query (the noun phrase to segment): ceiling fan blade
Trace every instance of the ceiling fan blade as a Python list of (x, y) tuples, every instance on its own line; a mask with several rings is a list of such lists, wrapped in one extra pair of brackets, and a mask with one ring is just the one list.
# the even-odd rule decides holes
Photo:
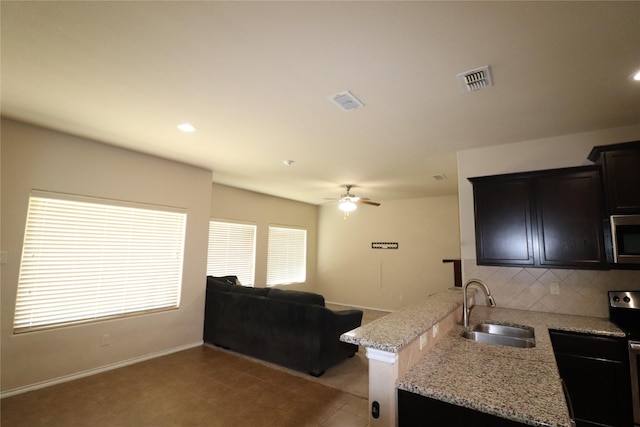
[(380, 203), (371, 201), (367, 199), (361, 199), (356, 202), (357, 203), (366, 204), (374, 206), (380, 206)]

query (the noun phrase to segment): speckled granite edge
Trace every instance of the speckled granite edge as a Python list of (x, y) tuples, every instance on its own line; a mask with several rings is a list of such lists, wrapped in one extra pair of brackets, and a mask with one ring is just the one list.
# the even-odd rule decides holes
[(462, 305), (462, 291), (443, 291), (432, 295), (420, 302), (389, 314), (368, 324), (341, 335), (341, 341), (379, 350), (396, 353), (405, 346), (445, 317)]

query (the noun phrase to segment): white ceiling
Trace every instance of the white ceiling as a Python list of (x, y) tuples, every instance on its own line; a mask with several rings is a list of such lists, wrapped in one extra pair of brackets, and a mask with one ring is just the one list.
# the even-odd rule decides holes
[[(1, 109), (5, 116), (213, 170), (214, 182), (316, 204), (342, 193), (341, 184), (356, 184), (353, 193), (379, 201), (453, 194), (457, 192), (456, 151), (640, 123), (640, 85), (627, 77), (640, 67), (640, 2), (60, 2), (2, 2)], [(471, 93), (462, 92), (456, 74), (489, 64), (495, 86)], [(346, 113), (328, 100), (330, 96), (350, 89), (366, 106)], [(180, 122), (191, 122), (198, 132), (186, 135), (175, 128)], [(446, 181), (433, 180), (435, 174), (446, 174)], [(287, 158), (296, 161), (291, 167), (282, 164)]]

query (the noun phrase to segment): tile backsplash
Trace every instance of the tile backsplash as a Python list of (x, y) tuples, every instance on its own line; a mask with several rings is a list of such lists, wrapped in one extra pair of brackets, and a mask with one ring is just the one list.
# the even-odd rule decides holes
[[(640, 290), (640, 270), (581, 270), (507, 267), (478, 266), (475, 259), (463, 260), (463, 282), (472, 278), (481, 280), (486, 283), (495, 299), (498, 307), (544, 312), (600, 317), (608, 318), (607, 290)], [(478, 294), (475, 301), (479, 305), (486, 305), (485, 298)], [(560, 289), (558, 294), (551, 294), (551, 288)]]

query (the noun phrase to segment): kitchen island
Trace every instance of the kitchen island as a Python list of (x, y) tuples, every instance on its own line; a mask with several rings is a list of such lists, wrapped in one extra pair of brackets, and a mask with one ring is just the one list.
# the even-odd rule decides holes
[[(413, 366), (437, 343), (444, 338), (447, 334), (462, 317), (462, 291), (459, 288), (436, 293), (415, 304), (389, 314), (383, 317), (344, 334), (340, 337), (342, 341), (366, 347), (366, 354), (369, 361), (369, 389), (370, 427), (382, 427), (395, 426), (397, 421), (397, 399), (396, 382)], [(471, 301), (475, 291), (470, 290)]]
[[(463, 327), (456, 324), (461, 318), (462, 292), (446, 291), (431, 296), (424, 302), (390, 315), (343, 335), (342, 340), (366, 346), (370, 364), (370, 405), (379, 402), (380, 413), (371, 417), (371, 426), (395, 426), (397, 421), (396, 408), (388, 408), (397, 402), (376, 400), (388, 397), (389, 386), (395, 400), (396, 390), (402, 390), (422, 396), (528, 425), (539, 426), (570, 426), (569, 414), (556, 364), (548, 330), (553, 329), (620, 337), (625, 335), (618, 328), (606, 319), (477, 306), (471, 312), (471, 326), (481, 321), (534, 327), (536, 344), (534, 348), (517, 348), (479, 343), (460, 337)], [(384, 355), (395, 355), (396, 377), (393, 383), (376, 384), (376, 375), (390, 376), (376, 365), (376, 351), (382, 351)], [(394, 366), (392, 357), (384, 366)]]

